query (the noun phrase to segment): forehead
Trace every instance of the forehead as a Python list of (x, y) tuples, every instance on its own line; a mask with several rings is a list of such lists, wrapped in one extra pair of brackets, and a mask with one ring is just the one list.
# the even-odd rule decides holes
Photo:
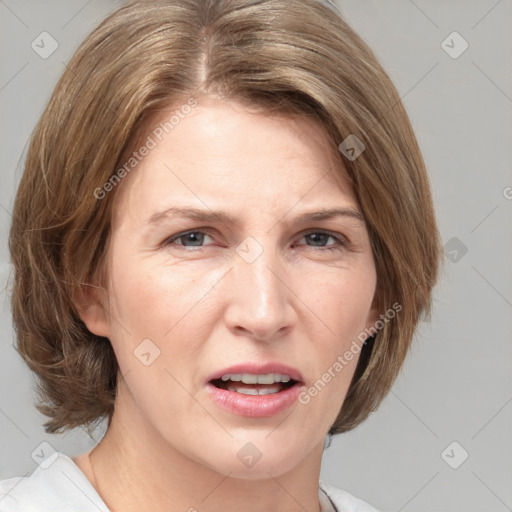
[(274, 115), (248, 108), (243, 104), (205, 99), (186, 115), (177, 116), (170, 122), (176, 107), (160, 113), (146, 122), (138, 145), (148, 144), (151, 148), (124, 181), (118, 200), (118, 214), (123, 215), (129, 210), (133, 216), (147, 215), (151, 210), (167, 208), (185, 202), (212, 209), (255, 210), (275, 211), (276, 215), (282, 215), (282, 210), (299, 204), (305, 207), (311, 202), (328, 201), (356, 205), (355, 198), (347, 179), (343, 177), (344, 171), (339, 153), (319, 122), (305, 116)]

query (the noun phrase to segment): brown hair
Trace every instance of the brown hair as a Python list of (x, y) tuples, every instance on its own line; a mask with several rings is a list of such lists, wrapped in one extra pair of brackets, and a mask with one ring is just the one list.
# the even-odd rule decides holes
[(128, 2), (109, 15), (83, 42), (67, 66), (33, 134), (15, 202), (9, 242), (14, 269), (12, 308), (19, 352), (39, 378), (40, 410), (51, 419), (45, 425), (49, 433), (82, 425), (89, 426), (113, 413), (118, 366), (109, 341), (89, 332), (78, 315), (76, 305), (84, 286), (100, 284), (111, 226), (112, 207), (118, 186), (98, 200), (96, 193), (116, 172), (153, 114), (194, 96), (215, 95), (261, 107), (264, 111), (315, 116), (336, 146), (352, 134), (364, 143), (365, 149), (358, 158), (344, 158), (344, 167), (353, 186), (368, 227), (377, 271), (377, 299), (382, 312), (398, 303), (402, 308), (393, 320), (385, 323), (374, 341), (365, 345), (347, 396), (330, 434), (351, 430), (375, 410), (389, 390), (403, 362), (421, 314), (430, 311), (431, 291), (437, 277), (440, 247), (426, 170), (411, 125), (395, 88), (369, 48), (335, 11), (316, 0), (141, 0)]

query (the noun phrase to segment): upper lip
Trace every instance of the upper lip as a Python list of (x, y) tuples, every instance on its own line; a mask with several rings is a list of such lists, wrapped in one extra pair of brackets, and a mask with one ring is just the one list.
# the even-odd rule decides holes
[(296, 369), (285, 364), (277, 362), (258, 363), (252, 362), (247, 362), (230, 366), (217, 371), (211, 374), (207, 379), (208, 382), (216, 379), (220, 379), (224, 374), (241, 374), (245, 373), (259, 375), (273, 373), (278, 373), (290, 376), (294, 381), (303, 382), (303, 378), (300, 372)]

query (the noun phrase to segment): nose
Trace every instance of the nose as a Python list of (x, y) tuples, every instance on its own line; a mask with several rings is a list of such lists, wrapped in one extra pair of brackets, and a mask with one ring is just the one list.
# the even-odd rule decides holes
[(229, 301), (225, 311), (225, 321), (230, 331), (239, 336), (244, 336), (261, 341), (270, 341), (275, 340), (291, 331), (296, 320), (296, 315), (293, 305), (293, 293), (291, 288), (290, 277), (281, 264), (277, 255), (267, 248), (254, 261), (248, 262), (237, 254), (233, 257), (234, 263), (228, 286)]

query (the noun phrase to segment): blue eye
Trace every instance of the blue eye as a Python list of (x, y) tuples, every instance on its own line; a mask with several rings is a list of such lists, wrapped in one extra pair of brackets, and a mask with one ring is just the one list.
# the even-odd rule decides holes
[[(312, 247), (318, 247), (330, 249), (338, 249), (345, 246), (346, 242), (341, 238), (332, 234), (324, 232), (311, 232), (303, 235), (302, 239), (305, 239), (310, 242), (308, 245)], [(332, 242), (328, 243), (331, 238)]]
[(333, 239), (335, 238), (333, 236), (326, 233), (311, 233), (306, 235), (305, 234), (304, 238), (310, 241), (312, 246), (319, 246), (323, 247), (329, 245), (331, 245), (327, 243), (330, 238)]
[[(304, 245), (321, 249), (334, 250), (344, 249), (348, 244), (344, 237), (335, 235), (327, 232), (315, 232), (305, 233), (299, 240), (305, 240), (305, 243), (298, 243), (295, 245)], [(212, 244), (212, 235), (206, 231), (196, 230), (177, 234), (165, 241), (165, 245), (169, 245), (180, 246), (191, 249), (204, 247)], [(208, 238), (211, 241), (208, 243)]]
[(191, 232), (182, 233), (170, 239), (167, 243), (170, 244), (181, 245), (185, 247), (200, 247), (204, 245), (205, 239), (211, 235), (203, 231), (189, 231)]

